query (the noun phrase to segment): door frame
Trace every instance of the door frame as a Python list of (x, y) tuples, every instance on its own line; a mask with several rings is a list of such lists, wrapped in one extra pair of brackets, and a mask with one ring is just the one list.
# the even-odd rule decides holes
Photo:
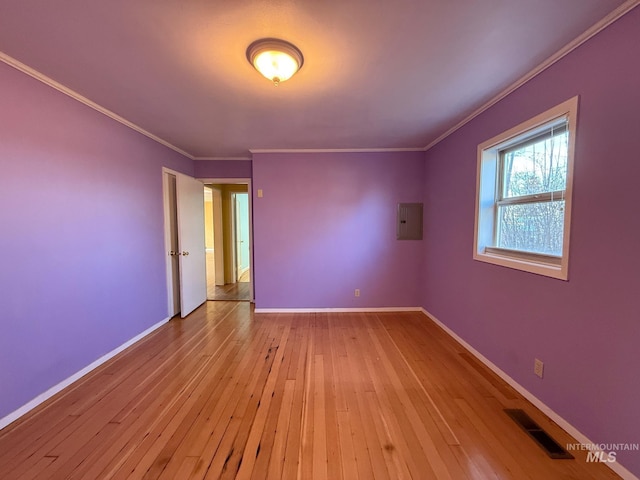
[(164, 225), (164, 244), (165, 266), (165, 271), (167, 294), (167, 310), (169, 319), (173, 317), (180, 311), (176, 311), (174, 293), (173, 289), (174, 285), (174, 281), (180, 281), (173, 278), (172, 258), (169, 252), (171, 249), (171, 230), (170, 215), (171, 213), (169, 187), (167, 180), (169, 175), (177, 176), (179, 172), (162, 166), (163, 211)]
[(224, 242), (220, 235), (215, 235), (216, 230), (220, 232), (223, 230), (222, 205), (222, 192), (217, 188), (211, 187), (213, 204), (213, 219), (214, 251), (214, 267), (215, 285), (218, 286), (225, 286), (225, 270), (224, 265), (225, 261), (224, 246)]
[[(247, 214), (248, 212), (248, 205), (250, 193), (248, 192), (234, 192), (231, 194), (233, 201), (233, 210), (232, 221), (234, 241), (233, 240), (234, 248), (234, 274), (237, 282), (239, 278), (244, 272), (240, 270), (241, 265), (239, 261), (241, 257), (241, 253), (243, 249), (239, 246), (238, 238), (239, 230), (244, 228), (239, 220), (238, 207), (238, 195), (247, 195)], [(248, 259), (249, 267), (248, 266), (250, 272), (251, 259)], [(248, 239), (249, 232), (247, 229), (246, 235)], [(249, 221), (249, 217), (247, 215), (247, 221)]]
[(254, 270), (253, 241), (253, 201), (252, 178), (222, 178), (208, 177), (206, 178), (198, 178), (197, 180), (201, 181), (203, 185), (210, 184), (246, 184), (247, 188), (249, 209), (249, 263), (250, 267), (249, 271), (250, 293), (250, 302), (254, 303), (255, 299)]

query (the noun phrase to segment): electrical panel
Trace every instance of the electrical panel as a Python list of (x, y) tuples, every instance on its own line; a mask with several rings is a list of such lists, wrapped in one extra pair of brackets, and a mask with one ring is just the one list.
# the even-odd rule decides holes
[(399, 203), (397, 213), (397, 240), (422, 240), (423, 236), (423, 203)]

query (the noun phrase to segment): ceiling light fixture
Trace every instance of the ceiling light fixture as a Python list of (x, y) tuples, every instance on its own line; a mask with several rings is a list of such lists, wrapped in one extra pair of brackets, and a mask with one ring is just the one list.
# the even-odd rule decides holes
[(255, 41), (248, 46), (246, 53), (247, 59), (261, 74), (273, 82), (277, 86), (282, 82), (290, 78), (302, 67), (304, 60), (302, 53), (297, 47), (290, 43), (279, 39), (271, 38), (263, 38)]

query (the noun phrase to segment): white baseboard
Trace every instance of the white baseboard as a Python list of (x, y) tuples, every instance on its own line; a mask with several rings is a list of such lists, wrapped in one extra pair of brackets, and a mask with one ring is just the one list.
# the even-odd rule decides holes
[(371, 308), (256, 308), (254, 313), (333, 313), (346, 313), (369, 312), (420, 312), (425, 310), (420, 307), (373, 307)]
[[(479, 360), (546, 415), (581, 444), (587, 444), (592, 445), (596, 443), (590, 440), (576, 428), (531, 393), (478, 351), (459, 336), (452, 330), (425, 309), (421, 308), (422, 313), (426, 315)], [(640, 480), (640, 479), (617, 462), (605, 464), (625, 480)]]
[(155, 324), (123, 344), (99, 358), (84, 368), (36, 397), (21, 407), (4, 417), (0, 419), (0, 430), (7, 426), (59, 392), (101, 365), (141, 339), (154, 331), (169, 321), (169, 316), (163, 320)]

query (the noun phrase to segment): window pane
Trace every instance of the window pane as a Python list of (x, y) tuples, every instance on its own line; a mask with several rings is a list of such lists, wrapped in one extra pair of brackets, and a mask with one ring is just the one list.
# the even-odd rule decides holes
[(497, 247), (558, 256), (562, 256), (564, 210), (565, 200), (559, 201), (521, 204), (502, 206), (498, 208), (498, 232)]
[(504, 151), (502, 156), (503, 166), (503, 187), (502, 198), (508, 198), (564, 190), (566, 186), (568, 143), (568, 133), (566, 128), (560, 130), (559, 134), (549, 134), (534, 142), (524, 142), (520, 145)]

